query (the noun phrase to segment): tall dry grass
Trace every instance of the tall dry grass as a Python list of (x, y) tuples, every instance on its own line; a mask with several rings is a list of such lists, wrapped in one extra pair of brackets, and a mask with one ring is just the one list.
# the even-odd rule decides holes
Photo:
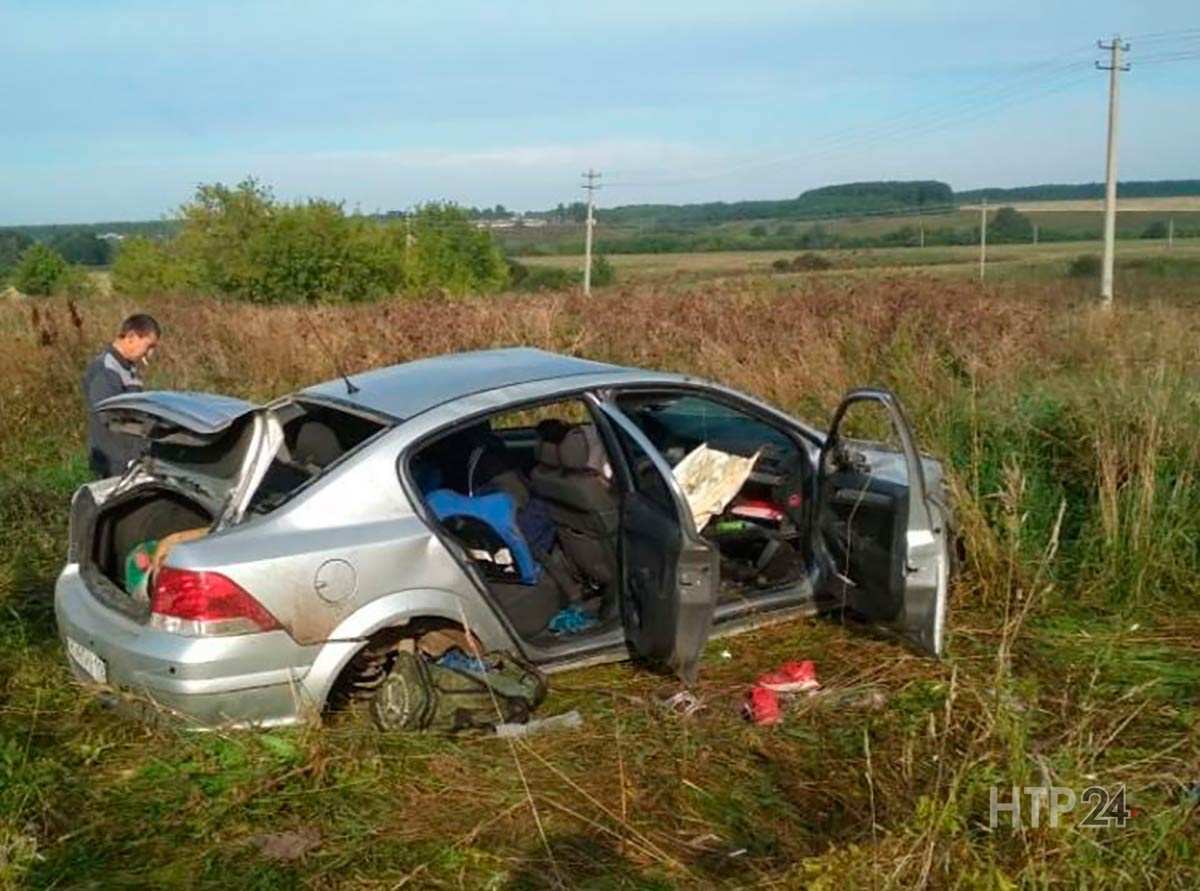
[(820, 424), (850, 387), (877, 383), (896, 389), (910, 410), (922, 444), (950, 462), (975, 554), (990, 554), (997, 528), (994, 497), (1010, 464), (1027, 480), (1026, 553), (1039, 553), (1061, 501), (1067, 502), (1063, 562), (1074, 571), (1086, 564), (1112, 600), (1152, 598), (1164, 585), (1176, 594), (1187, 586), (1197, 561), (1185, 553), (1193, 528), (1196, 416), (1197, 318), (1184, 293), (1157, 299), (1135, 296), (1110, 315), (1093, 309), (1070, 284), (1023, 284), (998, 289), (917, 276), (868, 281), (824, 279), (781, 290), (763, 282), (743, 281), (714, 294), (701, 288), (635, 286), (612, 289), (590, 300), (576, 293), (469, 301), (389, 302), (333, 308), (268, 308), (193, 298), (163, 298), (138, 306), (116, 296), (85, 305), (60, 301), (12, 302), (0, 308), (0, 373), (6, 383), (0, 418), (5, 433), (0, 458), (8, 468), (34, 468), (78, 453), (84, 423), (77, 382), (83, 366), (127, 312), (146, 308), (160, 318), (168, 333), (149, 379), (150, 386), (224, 392), (259, 401), (334, 376), (334, 359), (351, 372), (457, 350), (526, 344), (606, 361), (693, 373), (745, 390)]

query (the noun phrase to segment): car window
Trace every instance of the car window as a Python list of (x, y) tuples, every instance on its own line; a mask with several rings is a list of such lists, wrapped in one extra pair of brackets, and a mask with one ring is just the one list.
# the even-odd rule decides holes
[(792, 460), (798, 450), (791, 438), (781, 430), (727, 403), (692, 393), (661, 392), (620, 394), (616, 399), (617, 406), (646, 436), (673, 467), (699, 445), (706, 443), (710, 448), (747, 457), (762, 450), (761, 465), (786, 464)]
[(568, 399), (545, 405), (497, 413), (489, 417), (488, 422), (493, 431), (534, 428), (539, 422), (547, 420), (557, 420), (571, 425), (591, 423), (592, 419), (586, 404), (580, 399)]
[(638, 443), (635, 439), (618, 424), (611, 424), (630, 473), (632, 487), (653, 505), (672, 517), (677, 517), (677, 509), (668, 485), (649, 454)]

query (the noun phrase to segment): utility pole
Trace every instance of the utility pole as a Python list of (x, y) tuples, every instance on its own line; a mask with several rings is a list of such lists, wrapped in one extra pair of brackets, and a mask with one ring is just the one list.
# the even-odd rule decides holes
[(1038, 234), (1039, 236), (1038, 228), (1038, 224), (1034, 222), (1033, 227), (1033, 238), (1032, 242), (1035, 247), (1038, 243)]
[(923, 220), (919, 222), (919, 246), (924, 249), (925, 246), (925, 232)]
[(1173, 244), (1174, 225), (1173, 216), (1168, 221), (1167, 246), (1168, 250), (1172, 248)]
[(1106, 65), (1096, 62), (1097, 69), (1110, 72), (1106, 174), (1106, 190), (1104, 232), (1104, 249), (1101, 288), (1102, 306), (1111, 310), (1113, 299), (1113, 281), (1114, 265), (1117, 171), (1117, 135), (1119, 119), (1119, 72), (1130, 70), (1128, 65), (1122, 65), (1121, 53), (1130, 49), (1129, 44), (1123, 43), (1117, 34), (1108, 45), (1097, 40), (1098, 48), (1110, 51), (1110, 63)]
[(596, 182), (602, 174), (590, 168), (587, 172), (582, 175), (586, 182), (581, 186), (588, 192), (585, 244), (585, 266), (583, 275), (584, 295), (590, 295), (592, 264), (592, 256), (594, 217), (594, 192), (600, 187)]
[(979, 277), (982, 282), (985, 278), (986, 258), (987, 207), (987, 200), (985, 196), (981, 201), (980, 246), (979, 269)]

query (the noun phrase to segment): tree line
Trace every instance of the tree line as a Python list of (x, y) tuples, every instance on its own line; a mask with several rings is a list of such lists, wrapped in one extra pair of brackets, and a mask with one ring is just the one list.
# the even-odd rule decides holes
[(261, 303), (362, 300), (392, 294), (440, 293), (455, 296), (496, 291), (509, 284), (510, 266), (490, 233), (473, 225), (463, 211), (449, 204), (426, 204), (402, 221), (382, 223), (345, 212), (342, 204), (319, 198), (288, 204), (277, 199), (270, 188), (251, 178), (231, 187), (219, 183), (202, 185), (159, 237), (136, 235), (125, 238), (111, 254), (110, 243), (87, 232), (58, 232), (42, 243), (17, 230), (0, 231), (0, 274), (26, 294), (44, 294), (87, 290), (82, 267), (111, 264), (113, 288), (134, 297), (167, 292), (223, 295)]
[[(991, 202), (1008, 202), (1054, 200), (1080, 200), (1099, 199), (1105, 197), (1105, 182), (1093, 182), (1081, 184), (1049, 184), (1012, 188), (987, 188), (958, 192), (955, 198), (965, 203), (975, 203), (985, 198)], [(1200, 195), (1200, 179), (1182, 180), (1136, 181), (1118, 182), (1117, 192), (1121, 198), (1183, 197)]]

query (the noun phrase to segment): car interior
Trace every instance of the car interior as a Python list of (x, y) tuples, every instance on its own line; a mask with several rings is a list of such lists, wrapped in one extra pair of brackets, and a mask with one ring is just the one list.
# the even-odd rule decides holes
[[(414, 454), (408, 467), (432, 517), (479, 571), (495, 601), (524, 640), (539, 647), (610, 630), (620, 625), (622, 466), (613, 460), (587, 404), (574, 398), (523, 411), (498, 413), (443, 433)], [(808, 460), (789, 434), (742, 411), (688, 392), (630, 393), (617, 397), (616, 404), (673, 466), (699, 445), (744, 456), (759, 455), (746, 483), (721, 513), (708, 522), (701, 533), (720, 551), (720, 601), (750, 600), (761, 592), (779, 590), (806, 575)], [(633, 474), (659, 474), (652, 466), (630, 468)]]
[(381, 422), (319, 404), (295, 400), (272, 409), (282, 428), (285, 439), (251, 500), (250, 511), (257, 513), (268, 513), (278, 507), (333, 463), (356, 449), (386, 426)]
[(810, 552), (809, 522), (811, 508), (808, 497), (812, 471), (806, 455), (788, 433), (743, 409), (700, 393), (676, 391), (624, 393), (616, 398), (617, 407), (631, 420), (673, 468), (700, 444), (725, 453), (747, 457), (759, 453), (748, 479), (722, 512), (698, 531), (716, 545), (720, 553), (721, 582), (718, 603), (742, 600), (795, 583), (805, 574)]

